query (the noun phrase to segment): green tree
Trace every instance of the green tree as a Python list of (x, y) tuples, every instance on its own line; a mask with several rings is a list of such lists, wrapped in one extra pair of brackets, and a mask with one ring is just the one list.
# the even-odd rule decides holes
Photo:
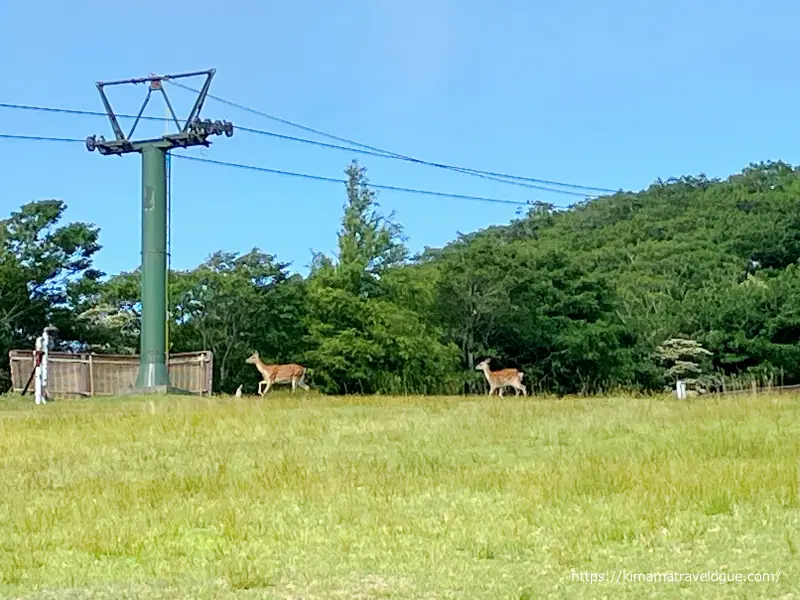
[(0, 222), (0, 390), (9, 388), (8, 351), (12, 348), (32, 348), (36, 338), (47, 324), (54, 324), (59, 327), (57, 340), (60, 346), (69, 346), (76, 339), (67, 317), (70, 308), (68, 291), (71, 286), (97, 280), (102, 274), (92, 268), (93, 255), (100, 249), (97, 228), (90, 224), (78, 222), (59, 225), (67, 207), (62, 200), (43, 200), (26, 204)]
[(664, 376), (666, 382), (670, 388), (677, 380), (684, 380), (688, 388), (696, 388), (702, 386), (699, 378), (703, 373), (712, 353), (704, 348), (695, 340), (683, 338), (671, 338), (661, 343), (657, 349), (657, 356), (660, 363), (664, 365), (665, 369)]
[(437, 262), (438, 274), (435, 314), (447, 335), (460, 349), (461, 365), (466, 371), (463, 383), (465, 391), (475, 391), (481, 380), (474, 371), (478, 356), (498, 353), (491, 346), (491, 341), (503, 315), (508, 313), (509, 307), (508, 285), (510, 276), (508, 256), (504, 251), (505, 243), (493, 237), (483, 236), (471, 238), (464, 236), (441, 253)]
[(216, 389), (231, 393), (242, 383), (248, 391), (255, 391), (260, 376), (255, 369), (243, 360), (257, 350), (265, 361), (290, 362), (299, 360), (303, 352), (305, 331), (302, 323), (304, 288), (299, 277), (287, 275), (288, 264), (279, 262), (272, 256), (255, 248), (245, 254), (217, 252), (196, 269), (177, 276), (174, 286), (173, 333), (174, 351), (212, 350), (214, 355)]
[(385, 282), (389, 272), (402, 266), (407, 255), (399, 224), (378, 214), (374, 191), (369, 189), (364, 168), (353, 162), (347, 169), (347, 200), (338, 239), (338, 262), (321, 254), (315, 255), (308, 284), (308, 312), (309, 348), (306, 359), (315, 372), (315, 381), (326, 392), (361, 393), (435, 392), (450, 387), (456, 356), (454, 347), (440, 342), (441, 332), (428, 324), (410, 309), (392, 300), (392, 290), (397, 288)]

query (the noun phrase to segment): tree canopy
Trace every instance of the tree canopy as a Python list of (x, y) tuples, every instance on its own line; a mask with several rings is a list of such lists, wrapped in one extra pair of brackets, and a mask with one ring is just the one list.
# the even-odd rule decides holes
[[(214, 389), (231, 393), (240, 383), (254, 392), (259, 374), (243, 360), (255, 350), (268, 362), (298, 362), (312, 369), (311, 383), (326, 393), (467, 393), (486, 390), (474, 366), (489, 356), (494, 366), (522, 368), (531, 392), (588, 393), (611, 389), (662, 390), (684, 376), (711, 390), (727, 377), (780, 378), (785, 384), (800, 383), (800, 170), (782, 162), (755, 163), (725, 180), (689, 176), (655, 183), (638, 193), (624, 192), (585, 201), (565, 211), (538, 203), (512, 222), (463, 235), (444, 246), (411, 257), (395, 215), (382, 215), (364, 168), (355, 161), (346, 168), (345, 200), (336, 256), (315, 254), (308, 277), (290, 274), (290, 265), (257, 247), (244, 253), (216, 251), (194, 269), (170, 272), (170, 351), (212, 350), (215, 357)], [(68, 207), (59, 199), (27, 203), (0, 222), (0, 387), (8, 389), (8, 349), (29, 348), (46, 323), (57, 324), (59, 344), (66, 349), (136, 353), (139, 333), (139, 272), (105, 275), (92, 267), (102, 233), (91, 223), (61, 223)]]

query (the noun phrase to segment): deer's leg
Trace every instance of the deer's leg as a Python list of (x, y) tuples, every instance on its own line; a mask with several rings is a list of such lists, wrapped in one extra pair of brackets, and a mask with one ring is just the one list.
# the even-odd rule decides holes
[(264, 380), (261, 380), (258, 385), (258, 394), (263, 397), (263, 393), (262, 388), (265, 382)]
[(291, 382), (292, 386), (292, 393), (294, 394), (296, 390), (297, 384), (297, 378), (293, 377)]
[(272, 381), (270, 380), (265, 380), (266, 386), (264, 392), (265, 395), (270, 390), (272, 383)]
[(298, 381), (298, 385), (305, 390), (309, 390), (309, 386), (304, 382), (304, 376), (306, 375), (304, 375), (300, 377)]

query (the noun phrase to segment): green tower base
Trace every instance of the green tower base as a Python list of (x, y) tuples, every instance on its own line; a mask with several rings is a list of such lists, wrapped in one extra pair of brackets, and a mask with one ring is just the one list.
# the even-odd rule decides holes
[(167, 365), (163, 360), (159, 363), (160, 356), (151, 354), (147, 360), (141, 362), (137, 378), (133, 386), (120, 392), (120, 395), (130, 396), (133, 395), (196, 395), (189, 391), (181, 388), (172, 386), (169, 379), (169, 374)]

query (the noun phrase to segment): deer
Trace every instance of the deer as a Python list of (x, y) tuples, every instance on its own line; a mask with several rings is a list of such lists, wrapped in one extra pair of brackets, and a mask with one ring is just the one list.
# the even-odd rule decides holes
[[(262, 377), (262, 381), (258, 383), (258, 394), (263, 397), (275, 383), (291, 383), (293, 394), (298, 386), (306, 390), (310, 389), (304, 381), (306, 373), (306, 368), (298, 364), (270, 365), (265, 364), (260, 358), (258, 352), (255, 352), (245, 360), (246, 363), (255, 365)], [(266, 385), (266, 389), (262, 392), (262, 386)]]
[(527, 388), (522, 384), (523, 372), (516, 369), (511, 368), (495, 371), (491, 371), (489, 365), (490, 359), (487, 358), (474, 368), (483, 372), (490, 387), (489, 393), (490, 397), (497, 389), (500, 397), (503, 398), (503, 389), (509, 386), (515, 389), (517, 395), (522, 392), (523, 396), (527, 396)]

